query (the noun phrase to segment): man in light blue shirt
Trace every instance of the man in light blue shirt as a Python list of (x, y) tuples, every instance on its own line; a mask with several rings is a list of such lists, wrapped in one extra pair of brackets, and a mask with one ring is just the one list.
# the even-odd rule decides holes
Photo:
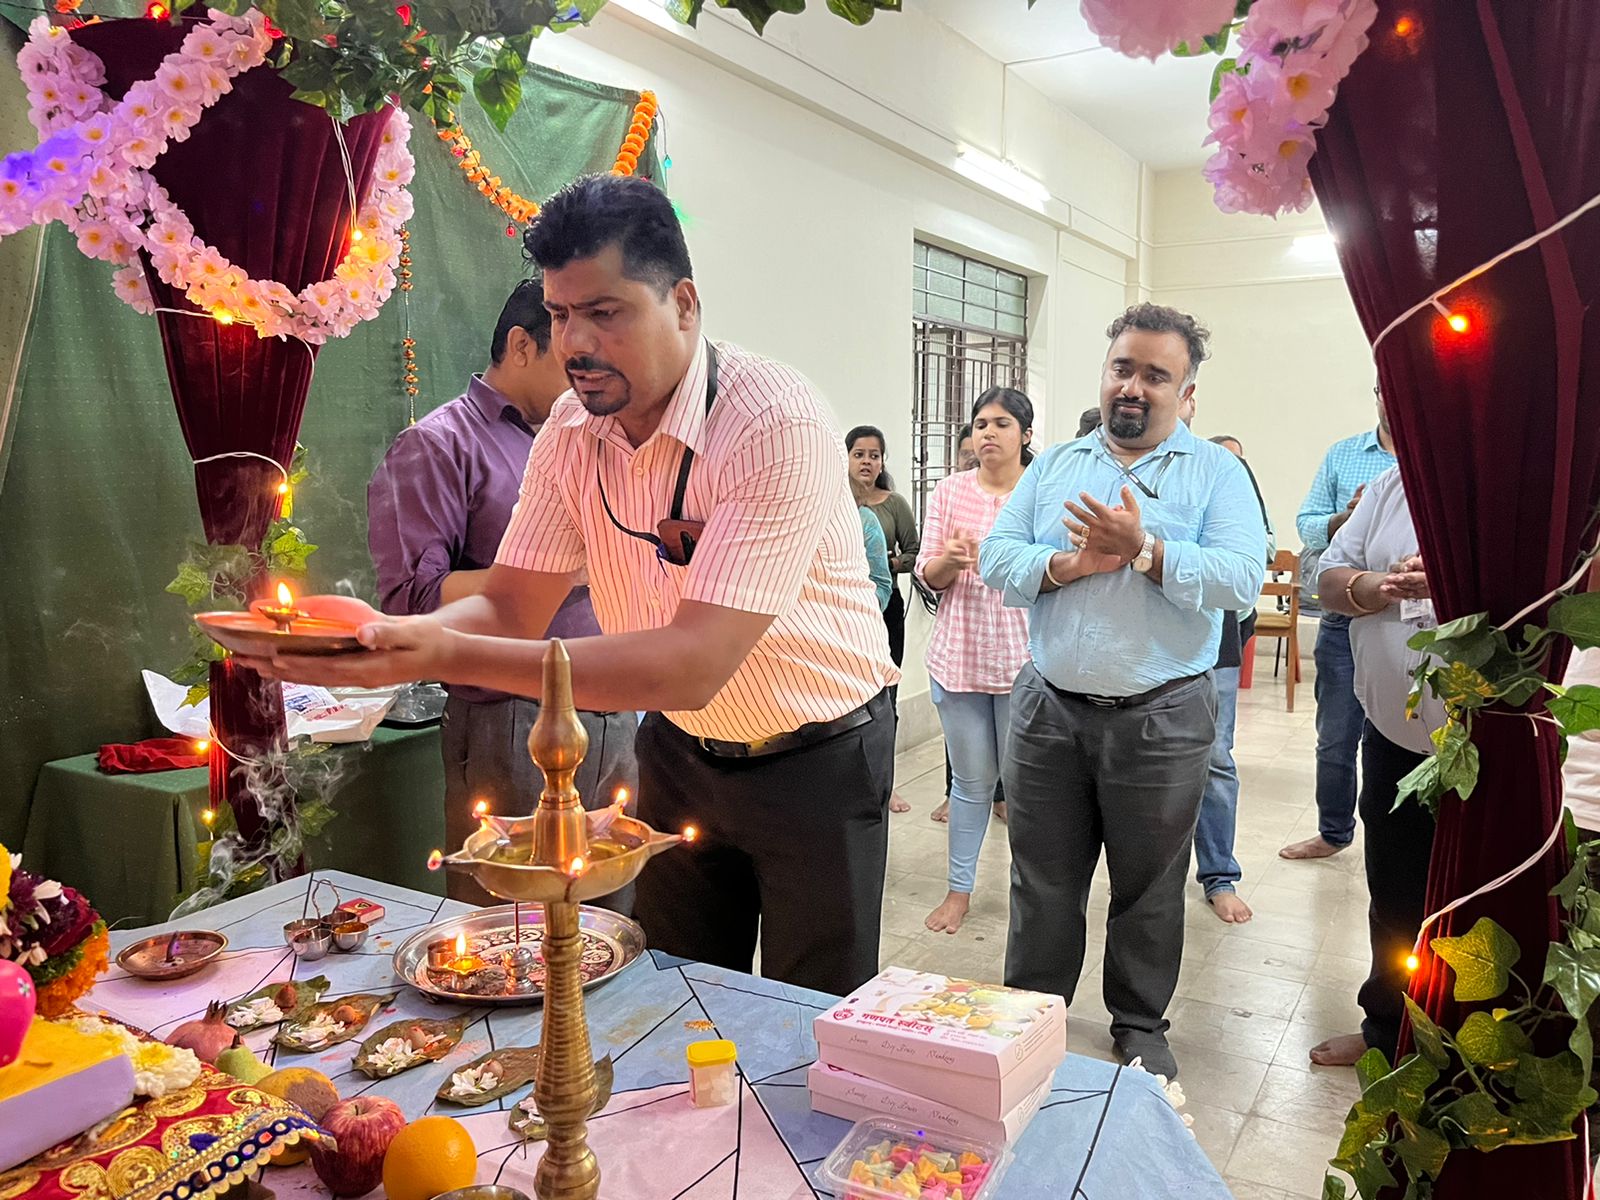
[(1029, 608), (1030, 656), (1012, 691), (1009, 753), (1003, 769), (1013, 861), (1006, 983), (1072, 998), (1084, 963), (1087, 895), (1104, 844), (1113, 893), (1106, 929), (1104, 996), (1119, 1057), (1175, 1077), (1164, 1014), (1175, 988), (1184, 942), (1184, 881), (1215, 730), (1216, 698), (1210, 672), (1218, 654), (1224, 612), (1252, 607), (1264, 580), (1265, 529), (1248, 475), (1231, 452), (1194, 436), (1178, 418), (1206, 353), (1207, 334), (1190, 315), (1142, 303), (1114, 321), (1101, 384), (1102, 430), (1043, 452), (1024, 474), (980, 550), (980, 574), (1013, 605)]
[[(1285, 846), (1279, 854), (1286, 859), (1323, 858), (1337, 853), (1352, 843), (1357, 801), (1357, 756), (1365, 719), (1354, 689), (1355, 670), (1350, 641), (1350, 618), (1337, 612), (1323, 611), (1314, 650), (1317, 745), (1316, 795), (1319, 830), (1317, 836)], [(1347, 522), (1369, 483), (1397, 464), (1382, 397), (1377, 395), (1378, 428), (1336, 442), (1326, 454), (1296, 519), (1305, 551), (1324, 552), (1336, 532)], [(1315, 573), (1302, 558), (1303, 574), (1314, 578)]]

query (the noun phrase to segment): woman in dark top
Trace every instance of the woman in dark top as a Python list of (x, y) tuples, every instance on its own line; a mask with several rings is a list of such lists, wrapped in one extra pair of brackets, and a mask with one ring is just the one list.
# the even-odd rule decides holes
[[(883, 527), (894, 585), (884, 616), (893, 660), (898, 667), (903, 662), (905, 642), (905, 602), (897, 577), (911, 573), (921, 545), (914, 514), (908, 501), (893, 489), (893, 482), (886, 469), (886, 441), (880, 428), (862, 425), (851, 429), (846, 436), (851, 486), (858, 504), (871, 510)], [(907, 812), (911, 806), (895, 792), (890, 803), (890, 812)]]

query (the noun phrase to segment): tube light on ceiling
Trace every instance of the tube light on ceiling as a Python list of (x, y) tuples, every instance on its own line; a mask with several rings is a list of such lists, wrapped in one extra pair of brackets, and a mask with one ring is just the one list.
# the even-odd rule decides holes
[(958, 173), (981, 186), (1034, 207), (1041, 207), (1052, 196), (1049, 188), (1041, 181), (1028, 174), (1009, 161), (997, 158), (978, 149), (962, 146), (957, 151), (955, 167)]

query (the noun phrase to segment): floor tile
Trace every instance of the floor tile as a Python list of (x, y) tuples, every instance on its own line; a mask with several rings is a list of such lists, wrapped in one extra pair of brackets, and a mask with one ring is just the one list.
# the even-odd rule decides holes
[(1194, 1120), (1190, 1130), (1212, 1163), (1226, 1162), (1232, 1151), (1246, 1119), (1244, 1115), (1215, 1105), (1188, 1099), (1180, 1111)]
[(1326, 1161), (1336, 1147), (1325, 1132), (1308, 1129), (1251, 1115), (1242, 1128), (1224, 1170), (1229, 1177), (1286, 1191), (1295, 1197), (1319, 1197), (1327, 1170)]
[(1266, 1064), (1216, 1050), (1191, 1047), (1173, 1051), (1179, 1067), (1179, 1079), (1186, 1095), (1198, 1103), (1222, 1108), (1241, 1114), (1248, 1114), (1269, 1068)]
[(1223, 940), (1204, 962), (1207, 967), (1229, 967), (1252, 974), (1304, 983), (1310, 978), (1313, 964), (1319, 957), (1316, 951), (1261, 941), (1250, 936), (1251, 923), (1239, 927)]
[(1359, 1095), (1360, 1089), (1354, 1072), (1349, 1070), (1328, 1070), (1306, 1071), (1288, 1067), (1269, 1067), (1251, 1109), (1251, 1114), (1280, 1122), (1322, 1132), (1335, 1144), (1342, 1134), (1347, 1114)]
[(1272, 1017), (1289, 1018), (1295, 1011), (1305, 985), (1297, 981), (1270, 978), (1225, 967), (1209, 967), (1197, 977), (1180, 984), (1179, 994), (1184, 997), (1226, 1007), (1237, 1007)]
[(1271, 1017), (1238, 1007), (1226, 1007), (1186, 998), (1178, 998), (1169, 1009), (1168, 1016), (1172, 1025), (1168, 1041), (1176, 1048), (1217, 1048), (1262, 1063), (1272, 1063), (1289, 1023), (1286, 1019)]

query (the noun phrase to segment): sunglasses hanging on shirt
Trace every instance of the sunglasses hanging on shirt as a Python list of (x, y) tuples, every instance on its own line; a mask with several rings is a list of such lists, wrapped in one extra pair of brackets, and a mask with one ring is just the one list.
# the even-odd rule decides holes
[[(596, 483), (606, 516), (618, 531), (654, 545), (658, 560), (677, 566), (688, 566), (703, 534), (704, 521), (684, 520), (682, 515), (689, 475), (694, 455), (693, 449), (685, 445), (681, 458), (669, 517), (658, 522), (655, 534), (631, 529), (618, 521), (611, 508), (601, 480), (600, 458), (604, 445), (603, 439), (596, 457)], [(708, 417), (717, 395), (719, 368), (717, 350), (707, 341), (708, 379), (706, 389), (706, 413)]]

